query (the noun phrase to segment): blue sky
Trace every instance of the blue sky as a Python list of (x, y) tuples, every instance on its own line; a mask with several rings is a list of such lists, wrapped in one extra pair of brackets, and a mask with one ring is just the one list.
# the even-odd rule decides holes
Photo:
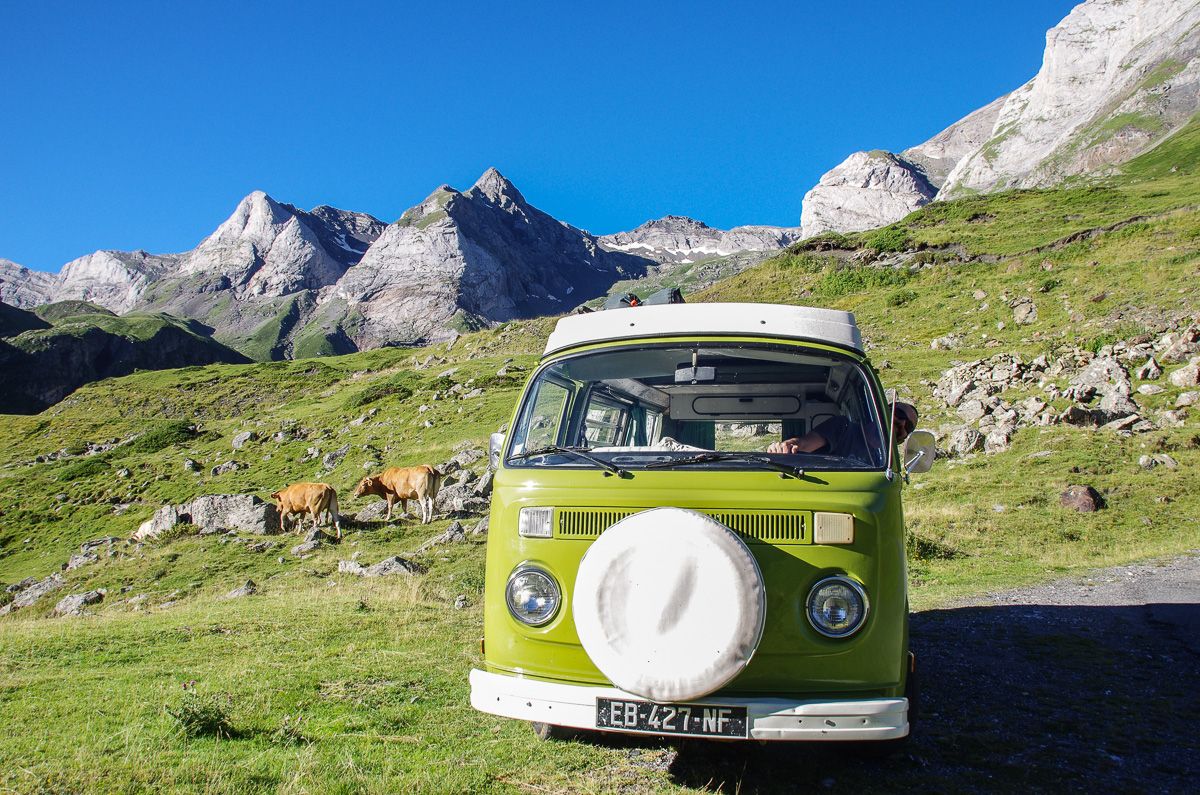
[(69, 260), (103, 247), (168, 252), (191, 249), (255, 188), (303, 208), (325, 203), (394, 220), (443, 182), (465, 190), (488, 166), (497, 166), (537, 207), (596, 234), (617, 231), (669, 213), (689, 215), (717, 226), (798, 223), (802, 195), (823, 173), (856, 149), (909, 147), (1033, 76), (1040, 64), (1045, 34), (1074, 4), (1055, 0), (823, 3), (403, 3), (73, 3), (0, 1), (0, 256), (34, 268), (53, 271)]

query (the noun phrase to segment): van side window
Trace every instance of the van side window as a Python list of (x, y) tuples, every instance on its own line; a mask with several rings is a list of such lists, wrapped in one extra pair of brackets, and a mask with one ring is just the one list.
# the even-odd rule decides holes
[(584, 419), (584, 435), (587, 445), (595, 447), (614, 446), (624, 444), (630, 414), (629, 407), (594, 394), (589, 401)]
[(560, 434), (571, 391), (565, 386), (554, 380), (544, 379), (538, 382), (536, 394), (528, 404), (526, 415), (519, 427), (526, 430), (524, 438), (516, 437), (513, 449), (515, 453), (560, 443)]

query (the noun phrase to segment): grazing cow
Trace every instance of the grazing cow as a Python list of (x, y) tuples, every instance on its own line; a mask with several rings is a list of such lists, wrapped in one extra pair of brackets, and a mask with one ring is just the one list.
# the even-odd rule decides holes
[(299, 527), (303, 529), (303, 517), (305, 513), (312, 518), (314, 530), (323, 514), (327, 514), (336, 529), (337, 537), (341, 538), (340, 522), (336, 490), (327, 484), (306, 482), (293, 484), (270, 495), (276, 502), (280, 518), (280, 531), (287, 532), (287, 517), (299, 514)]
[(380, 474), (366, 477), (361, 480), (354, 491), (354, 497), (376, 495), (386, 499), (388, 507), (386, 521), (391, 521), (392, 509), (395, 502), (400, 501), (403, 512), (407, 512), (407, 500), (416, 499), (421, 507), (422, 523), (426, 524), (432, 521), (436, 497), (440, 486), (442, 473), (428, 464), (405, 468), (391, 467)]

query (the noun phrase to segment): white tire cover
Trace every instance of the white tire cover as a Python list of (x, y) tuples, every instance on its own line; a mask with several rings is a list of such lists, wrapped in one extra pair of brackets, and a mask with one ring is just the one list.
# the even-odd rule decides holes
[(686, 701), (711, 693), (731, 681), (748, 664), (761, 638), (765, 619), (765, 591), (758, 563), (743, 541), (720, 522), (696, 512), (672, 507), (643, 511), (619, 521), (600, 535), (581, 560), (573, 594), (573, 615), (580, 642), (596, 666), (616, 687), (656, 702)]

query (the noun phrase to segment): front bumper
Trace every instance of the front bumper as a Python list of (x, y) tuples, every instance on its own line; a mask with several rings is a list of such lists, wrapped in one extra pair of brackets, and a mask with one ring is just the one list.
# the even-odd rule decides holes
[[(722, 706), (747, 706), (750, 739), (765, 741), (850, 741), (899, 739), (909, 734), (907, 698), (886, 698), (851, 700), (806, 700), (706, 697), (697, 703)], [(646, 701), (616, 688), (561, 684), (476, 670), (470, 673), (472, 707), (481, 711), (506, 717), (583, 729), (595, 729), (596, 697)], [(628, 730), (604, 729), (632, 733)]]

